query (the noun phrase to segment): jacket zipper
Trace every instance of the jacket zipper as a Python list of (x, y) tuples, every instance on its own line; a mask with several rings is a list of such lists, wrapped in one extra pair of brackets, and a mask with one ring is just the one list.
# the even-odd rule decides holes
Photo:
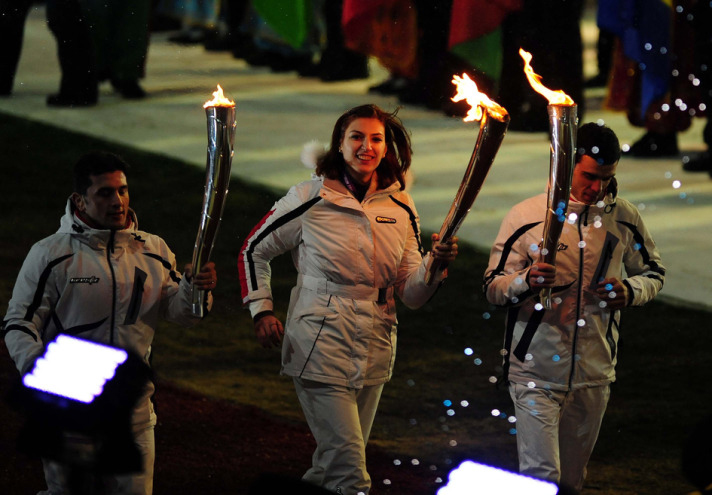
[(112, 290), (112, 296), (111, 317), (109, 343), (114, 344), (115, 320), (117, 291), (115, 273), (113, 267), (111, 256), (114, 250), (115, 236), (115, 231), (112, 230), (107, 244), (106, 253), (109, 270), (111, 274)]
[[(579, 247), (579, 260), (578, 289), (576, 313), (576, 320), (574, 324), (574, 335), (573, 339), (571, 369), (569, 379), (569, 390), (572, 389), (576, 363), (576, 353), (579, 328), (578, 323), (581, 317), (583, 283), (584, 247)], [(587, 205), (579, 217), (577, 225), (579, 236), (579, 242), (583, 241), (582, 224), (587, 225), (587, 221), (589, 206)]]

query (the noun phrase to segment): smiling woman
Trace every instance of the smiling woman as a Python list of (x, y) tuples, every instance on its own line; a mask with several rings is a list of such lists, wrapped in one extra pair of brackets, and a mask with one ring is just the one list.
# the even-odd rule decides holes
[[(430, 258), (451, 263), (458, 252), (454, 236), (451, 243), (439, 244), (434, 234), (434, 250), (426, 255), (420, 237), (419, 220), (411, 196), (406, 192), (404, 175), (410, 165), (411, 150), (409, 136), (399, 119), (372, 104), (351, 109), (338, 119), (332, 132), (331, 147), (317, 163), (317, 178), (294, 186), (253, 229), (240, 252), (238, 264), (244, 304), (251, 310), (257, 339), (265, 347), (282, 346), (282, 374), (292, 377), (300, 404), (317, 444), (312, 466), (302, 479), (338, 493), (368, 493), (372, 482), (366, 470), (365, 449), (384, 385), (392, 376), (397, 334), (395, 294), (410, 308), (418, 308), (430, 299), (447, 273), (438, 271), (435, 284), (426, 285), (425, 276)], [(293, 289), (285, 327), (274, 315), (270, 283), (272, 258), (291, 250), (298, 273), (297, 286)]]
[(372, 177), (386, 151), (384, 125), (376, 118), (358, 118), (351, 122), (348, 127), (339, 149), (347, 166), (346, 172), (361, 185), (370, 185)]

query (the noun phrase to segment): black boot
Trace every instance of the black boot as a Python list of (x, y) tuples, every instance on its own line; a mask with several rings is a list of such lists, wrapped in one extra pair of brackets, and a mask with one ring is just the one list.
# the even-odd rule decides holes
[(624, 150), (623, 153), (628, 156), (638, 158), (656, 158), (677, 156), (679, 153), (677, 142), (677, 136), (675, 132), (667, 133), (657, 133), (649, 131), (633, 144), (628, 150)]
[(684, 156), (682, 160), (683, 164), (682, 169), (688, 172), (708, 172), (712, 174), (712, 154), (709, 150), (696, 155), (688, 156)]

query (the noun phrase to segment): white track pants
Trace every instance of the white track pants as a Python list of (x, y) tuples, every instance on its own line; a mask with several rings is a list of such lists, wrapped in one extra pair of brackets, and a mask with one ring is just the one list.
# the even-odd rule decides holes
[(567, 392), (554, 391), (528, 387), (520, 384), (510, 383), (509, 391), (515, 406), (515, 412), (517, 420), (517, 441), (520, 472), (529, 476), (554, 482), (581, 491), (586, 473), (586, 467), (597, 439), (610, 394), (610, 386), (585, 388)]
[(296, 392), (308, 424), (317, 444), (312, 460), (312, 467), (303, 475), (303, 480), (343, 495), (368, 494), (371, 484), (371, 480), (366, 468), (365, 447), (368, 440), (384, 384), (364, 387), (360, 390), (294, 378)]

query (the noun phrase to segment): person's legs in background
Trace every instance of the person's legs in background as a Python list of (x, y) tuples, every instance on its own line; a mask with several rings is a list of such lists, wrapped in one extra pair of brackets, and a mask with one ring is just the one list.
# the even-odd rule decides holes
[(12, 92), (15, 76), (22, 48), (25, 22), (33, 0), (0, 0), (0, 48), (0, 92), (0, 96), (9, 96)]
[(712, 178), (712, 5), (706, 2), (698, 2), (694, 14), (695, 50), (695, 72), (699, 79), (703, 102), (706, 108), (706, 122), (703, 132), (703, 141), (706, 146), (706, 150), (695, 155), (686, 154), (683, 158), (683, 170), (690, 172), (708, 172)]
[(46, 5), (47, 18), (49, 27), (56, 39), (61, 76), (60, 88), (59, 93), (47, 96), (47, 105), (54, 106), (77, 107), (95, 105), (98, 99), (98, 86), (91, 38), (86, 18), (78, 0), (47, 0)]

